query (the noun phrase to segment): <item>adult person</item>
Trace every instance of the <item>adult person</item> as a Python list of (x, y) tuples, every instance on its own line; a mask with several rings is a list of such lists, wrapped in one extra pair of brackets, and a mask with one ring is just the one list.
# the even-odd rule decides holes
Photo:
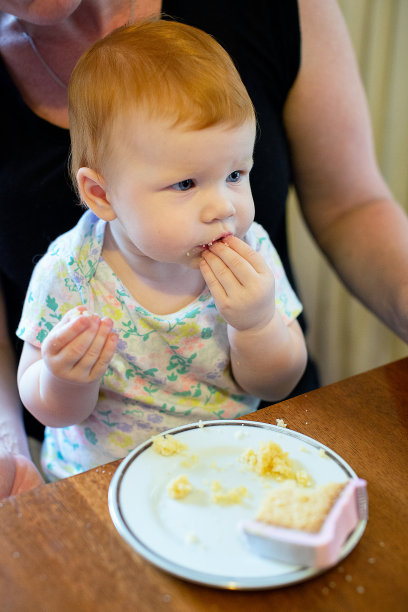
[[(131, 18), (137, 19), (161, 11), (212, 33), (233, 57), (257, 110), (260, 129), (255, 152), (255, 165), (251, 180), (258, 220), (268, 230), (290, 277), (285, 231), (285, 203), (289, 181), (295, 184), (303, 214), (318, 243), (347, 286), (398, 335), (408, 342), (408, 220), (394, 200), (377, 167), (366, 101), (345, 25), (335, 0), (263, 1), (237, 4), (233, 1), (196, 3), (186, 1), (142, 2), (70, 0), (56, 4), (50, 0), (0, 1), (0, 46), (3, 62), (0, 77), (8, 95), (14, 87), (14, 96), (3, 96), (3, 148), (0, 166), (0, 261), (8, 328), (2, 331), (3, 362), (9, 376), (3, 374), (2, 431), (3, 447), (19, 472), (19, 454), (28, 457), (11, 365), (15, 340), (13, 336), (20, 314), (20, 309), (35, 257), (43, 254), (50, 240), (75, 223), (82, 211), (76, 204), (65, 174), (68, 144), (65, 84), (79, 56), (92, 42)], [(13, 492), (38, 483), (38, 474), (34, 476)], [(12, 478), (6, 469), (5, 494)], [(26, 202), (23, 227), (20, 201)], [(22, 147), (30, 133), (31, 147)]]

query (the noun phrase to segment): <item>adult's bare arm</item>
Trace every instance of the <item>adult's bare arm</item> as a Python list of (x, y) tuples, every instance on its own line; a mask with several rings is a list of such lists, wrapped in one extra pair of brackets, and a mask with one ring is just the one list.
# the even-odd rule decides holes
[(368, 107), (349, 36), (339, 8), (335, 0), (299, 0), (302, 36), (302, 56), (300, 72), (286, 104), (285, 121), (292, 151), (295, 175), (295, 183), (302, 212), (309, 227), (317, 242), (347, 287), (386, 324), (403, 339), (408, 342), (408, 217), (395, 201), (378, 168), (375, 155)]
[(24, 429), (21, 406), (17, 389), (16, 366), (14, 355), (8, 335), (7, 330), (4, 302), (0, 283), (0, 415), (0, 499), (33, 488), (43, 482), (37, 469), (31, 460), (26, 434)]

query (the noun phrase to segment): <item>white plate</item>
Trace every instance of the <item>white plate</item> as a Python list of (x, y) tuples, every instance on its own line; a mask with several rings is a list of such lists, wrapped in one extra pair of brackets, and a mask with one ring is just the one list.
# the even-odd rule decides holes
[[(331, 450), (313, 439), (294, 431), (263, 423), (233, 420), (217, 421), (191, 424), (167, 431), (189, 447), (185, 455), (162, 456), (153, 450), (151, 439), (132, 451), (120, 465), (112, 479), (109, 490), (109, 508), (113, 522), (121, 535), (137, 552), (155, 565), (175, 575), (194, 582), (222, 588), (237, 589), (254, 589), (278, 587), (306, 580), (318, 574), (321, 570), (290, 565), (259, 557), (250, 551), (249, 546), (237, 527), (240, 520), (254, 517), (260, 502), (270, 486), (281, 486), (272, 479), (258, 476), (246, 468), (239, 459), (243, 452), (249, 448), (257, 449), (260, 442), (275, 441), (297, 463), (310, 474), (317, 485), (332, 481), (342, 482), (358, 476), (343, 459)], [(220, 505), (211, 501), (211, 483), (215, 479), (227, 490), (243, 484), (250, 493), (240, 504)], [(167, 484), (182, 474), (186, 474), (194, 489), (187, 497), (181, 500), (172, 499), (168, 494)], [(362, 536), (367, 521), (361, 521), (343, 546), (338, 562), (350, 553)], [(199, 459), (187, 467), (183, 463), (194, 453)]]

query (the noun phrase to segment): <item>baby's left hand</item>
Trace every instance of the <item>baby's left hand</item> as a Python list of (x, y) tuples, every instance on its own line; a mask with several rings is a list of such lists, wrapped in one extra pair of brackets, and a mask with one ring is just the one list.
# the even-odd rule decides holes
[(202, 253), (202, 259), (200, 266), (204, 279), (213, 297), (218, 310), (228, 324), (240, 331), (261, 329), (267, 325), (273, 317), (275, 312), (275, 285), (273, 273), (261, 255), (237, 237), (230, 236), (221, 241), (215, 243)]

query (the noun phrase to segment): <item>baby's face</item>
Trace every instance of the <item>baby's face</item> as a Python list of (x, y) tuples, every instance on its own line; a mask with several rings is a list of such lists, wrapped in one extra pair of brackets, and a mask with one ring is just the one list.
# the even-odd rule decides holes
[(179, 127), (169, 127), (165, 124), (154, 120), (136, 121), (128, 123), (127, 133), (116, 146), (107, 184), (110, 202), (117, 216), (112, 226), (116, 240), (122, 251), (146, 257), (158, 262), (175, 263), (198, 268), (201, 254), (208, 244), (231, 234), (243, 238), (254, 218), (254, 206), (249, 181), (255, 136), (255, 124), (249, 122), (239, 127), (231, 128), (224, 124), (201, 130), (185, 130)]

